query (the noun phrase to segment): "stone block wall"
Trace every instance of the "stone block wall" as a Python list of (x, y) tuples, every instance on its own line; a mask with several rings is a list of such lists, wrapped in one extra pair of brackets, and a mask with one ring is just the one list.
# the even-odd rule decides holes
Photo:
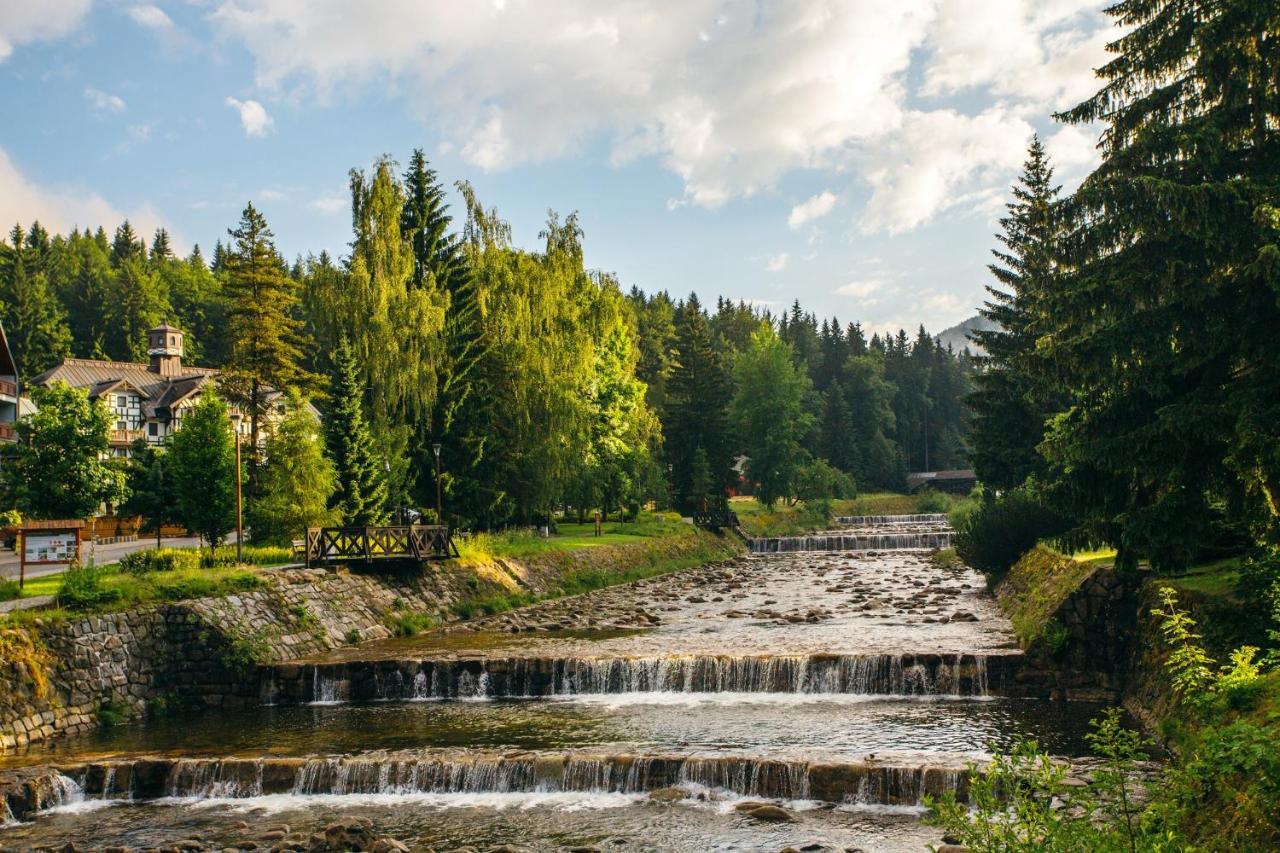
[(446, 619), (458, 602), (503, 588), (547, 594), (566, 573), (585, 569), (621, 572), (632, 566), (666, 559), (727, 557), (741, 550), (741, 545), (703, 533), (690, 536), (540, 555), (527, 560), (480, 566), (449, 562), (411, 573), (360, 573), (314, 569), (283, 569), (263, 573), (263, 587), (224, 597), (198, 599), (36, 626), (39, 638), (47, 652), (48, 691), (39, 696), (27, 663), (6, 660), (0, 646), (0, 752), (62, 735), (96, 729), (105, 706), (127, 718), (141, 716), (149, 703), (163, 698), (233, 709), (260, 702), (257, 663), (285, 662), (347, 644), (391, 637), (390, 614), (422, 611)]

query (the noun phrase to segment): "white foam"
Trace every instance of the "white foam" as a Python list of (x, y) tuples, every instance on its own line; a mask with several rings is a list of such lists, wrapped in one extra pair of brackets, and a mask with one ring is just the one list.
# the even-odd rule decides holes
[(261, 811), (269, 814), (319, 807), (333, 808), (414, 806), (433, 809), (475, 808), (495, 810), (543, 808), (553, 808), (565, 811), (622, 808), (647, 800), (647, 793), (630, 794), (585, 792), (478, 792), (432, 793), (425, 792), (398, 794), (278, 794), (244, 798), (207, 798), (171, 797), (160, 799), (156, 803), (203, 808), (225, 808), (236, 813)]
[(952, 694), (925, 694), (919, 695), (881, 694), (752, 692), (698, 692), (655, 691), (642, 692), (558, 695), (544, 698), (552, 701), (590, 705), (608, 708), (635, 706), (664, 706), (809, 705), (816, 704), (857, 705), (882, 702), (890, 703), (981, 702), (996, 701), (1001, 697)]

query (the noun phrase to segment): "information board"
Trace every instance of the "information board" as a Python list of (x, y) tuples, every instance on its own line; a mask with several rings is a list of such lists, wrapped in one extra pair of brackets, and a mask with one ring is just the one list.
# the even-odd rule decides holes
[(23, 536), (24, 546), (24, 562), (28, 564), (51, 563), (64, 563), (73, 561), (77, 558), (79, 537), (78, 531), (73, 531), (47, 533), (25, 532)]

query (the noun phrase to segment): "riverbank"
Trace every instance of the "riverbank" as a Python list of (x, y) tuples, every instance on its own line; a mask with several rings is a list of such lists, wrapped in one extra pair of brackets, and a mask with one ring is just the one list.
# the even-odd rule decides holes
[(620, 543), (545, 549), (523, 557), (480, 557), (427, 565), (425, 570), (391, 574), (295, 569), (259, 570), (235, 569), (236, 584), (217, 595), (151, 603), (117, 609), (113, 600), (85, 615), (59, 610), (29, 615), (6, 626), (0, 648), (0, 750), (141, 716), (162, 706), (189, 704), (236, 708), (257, 702), (254, 667), (349, 645), (410, 633), (427, 626), (503, 610), (522, 602), (571, 594), (731, 557), (743, 550), (742, 542), (681, 525), (657, 535)]

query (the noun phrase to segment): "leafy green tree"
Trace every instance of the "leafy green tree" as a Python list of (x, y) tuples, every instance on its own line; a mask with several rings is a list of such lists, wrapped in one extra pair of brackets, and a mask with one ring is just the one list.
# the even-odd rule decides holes
[(1001, 219), (1002, 233), (996, 236), (1004, 248), (992, 251), (997, 261), (988, 267), (999, 285), (986, 287), (991, 297), (979, 313), (996, 325), (994, 329), (974, 332), (972, 337), (987, 353), (977, 360), (982, 368), (975, 379), (976, 389), (967, 400), (975, 415), (972, 437), (972, 462), (979, 479), (990, 488), (1002, 491), (1017, 487), (1034, 475), (1043, 475), (1045, 463), (1037, 448), (1043, 439), (1049, 406), (1043, 384), (1036, 381), (1033, 363), (1043, 302), (1052, 284), (1061, 233), (1054, 212), (1058, 192), (1043, 145), (1037, 137), (1032, 140), (1019, 182), (1013, 189), (1013, 199), (1007, 206), (1007, 215)]
[(155, 532), (159, 544), (162, 526), (180, 521), (177, 484), (170, 466), (171, 460), (166, 450), (152, 445), (145, 438), (134, 441), (125, 469), (128, 497), (119, 510), (121, 515), (139, 515), (143, 521), (141, 529), (145, 532)]
[(770, 506), (778, 499), (794, 496), (797, 472), (802, 460), (801, 441), (810, 427), (813, 417), (805, 408), (805, 400), (811, 384), (807, 376), (796, 368), (789, 345), (782, 341), (771, 329), (762, 328), (753, 335), (751, 348), (737, 357), (734, 364), (734, 395), (728, 409), (740, 443), (747, 457), (747, 474), (758, 486), (757, 498), (764, 506)]
[(387, 487), (381, 459), (376, 450), (365, 420), (364, 409), (365, 390), (355, 355), (348, 341), (344, 338), (339, 341), (334, 360), (334, 372), (330, 394), (331, 408), (324, 422), (326, 440), (336, 473), (336, 486), (329, 501), (345, 525), (363, 526), (383, 523), (387, 517)]
[(250, 494), (257, 495), (258, 454), (262, 421), (266, 414), (271, 389), (283, 391), (313, 384), (315, 378), (303, 370), (300, 363), (303, 355), (298, 337), (300, 322), (295, 315), (300, 285), (289, 277), (273, 242), (274, 236), (262, 214), (250, 202), (244, 210), (238, 227), (228, 232), (233, 242), (227, 257), (227, 332), (230, 342), (230, 355), (223, 377), (223, 384), (231, 398), (250, 420), (249, 458)]
[(1280, 263), (1280, 91), (1274, 70), (1280, 66), (1280, 6), (1243, 0), (1122, 0), (1106, 10), (1125, 31), (1109, 48), (1115, 57), (1098, 72), (1104, 84), (1096, 95), (1060, 117), (1074, 123), (1106, 122), (1100, 146), (1103, 162), (1063, 204), (1067, 274), (1047, 299), (1043, 314), (1047, 324), (1038, 341), (1045, 371), (1063, 379), (1070, 404), (1053, 422), (1044, 446), (1053, 470), (1054, 497), (1082, 523), (1083, 538), (1104, 539), (1119, 547), (1118, 566), (1131, 569), (1143, 555), (1159, 570), (1183, 566), (1209, 538), (1214, 505), (1241, 492), (1254, 519), (1271, 532), (1280, 520), (1280, 387), (1274, 340), (1280, 319), (1276, 285)]
[(125, 476), (119, 465), (108, 457), (111, 420), (105, 406), (90, 400), (86, 392), (58, 382), (47, 388), (33, 387), (29, 394), (39, 410), (19, 420), (16, 426), (19, 441), (0, 470), (23, 516), (47, 519), (83, 519), (94, 515), (102, 504), (119, 502), (125, 495)]
[(248, 504), (246, 515), (254, 542), (286, 544), (312, 526), (325, 526), (333, 523), (338, 515), (328, 504), (337, 487), (337, 471), (325, 453), (319, 422), (306, 401), (295, 393), (290, 397), (287, 413), (268, 435), (265, 450), (265, 459), (260, 478), (260, 493)]
[(170, 438), (168, 466), (177, 496), (178, 517), (187, 528), (198, 533), (211, 549), (217, 546), (236, 525), (235, 458), (234, 439), (226, 403), (210, 389), (205, 389), (192, 407), (182, 416), (179, 429)]

